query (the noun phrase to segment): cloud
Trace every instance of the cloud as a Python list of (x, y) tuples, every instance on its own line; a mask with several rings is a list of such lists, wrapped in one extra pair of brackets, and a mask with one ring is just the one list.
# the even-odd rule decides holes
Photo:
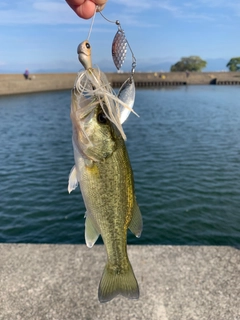
[(230, 9), (230, 10), (233, 15), (236, 11), (240, 10), (240, 3), (236, 3), (238, 2), (235, 0), (227, 0), (229, 1), (221, 0), (196, 0), (193, 2), (185, 2), (182, 4), (186, 7), (191, 7), (195, 9), (195, 10), (214, 9), (219, 9), (223, 10)]
[(137, 0), (139, 1), (122, 0), (113, 0), (111, 1), (121, 6), (123, 6), (129, 8), (136, 8), (137, 10), (141, 10), (148, 9), (152, 8), (153, 4), (151, 3), (156, 1)]
[(192, 20), (219, 21), (229, 19), (234, 16), (239, 12), (240, 14), (240, 3), (237, 4), (235, 0), (227, 0), (229, 1), (221, 0), (203, 0), (187, 1), (179, 2), (176, 0), (171, 0), (159, 3), (158, 7), (165, 9), (171, 12), (177, 18)]
[(143, 0), (134, 1), (124, 0), (111, 0), (122, 7), (121, 6), (125, 7), (126, 10), (132, 9), (130, 10), (135, 10), (135, 12), (143, 11), (148, 10), (154, 10), (163, 9), (172, 12), (178, 11), (179, 9), (179, 7), (171, 3), (171, 1), (165, 0), (166, 1), (152, 0), (147, 0), (149, 1)]
[(32, 7), (38, 11), (41, 11), (45, 13), (64, 13), (67, 11), (66, 4), (64, 3), (55, 2), (51, 1), (41, 1), (37, 2), (33, 2)]
[[(192, 1), (188, 0), (184, 1), (174, 0), (140, 0), (136, 1), (124, 0), (110, 0), (106, 7), (107, 18), (114, 21), (118, 19), (126, 25), (141, 26), (147, 26), (143, 23), (147, 23), (151, 26), (151, 19), (145, 19), (143, 15), (148, 15), (152, 12), (167, 12), (171, 16), (178, 19), (199, 20), (211, 21), (229, 17), (231, 14), (234, 16), (240, 15), (240, 4), (236, 3), (236, 0), (196, 0)], [(65, 24), (74, 25), (86, 25), (86, 21), (78, 17), (68, 5), (64, 1), (56, 0), (12, 0), (8, 2), (6, 0), (0, 2), (0, 25), (27, 25), (31, 24), (38, 25), (61, 25)], [(95, 24), (102, 24), (101, 18), (96, 20)], [(222, 12), (220, 16), (220, 8)]]
[(143, 0), (136, 1), (122, 0), (111, 0), (122, 7), (125, 12), (130, 12), (135, 15), (135, 20), (139, 21), (138, 24), (140, 24), (140, 16), (138, 16), (138, 12), (143, 12), (147, 14), (151, 11), (154, 10), (155, 13), (159, 11), (166, 11), (175, 18), (181, 19), (196, 20), (200, 20), (213, 21), (215, 18), (214, 14), (204, 9), (208, 6), (215, 6), (219, 1), (224, 4), (224, 1), (219, 0), (218, 1), (210, 0), (195, 0), (195, 2), (185, 1), (186, 2), (175, 0), (147, 0), (149, 1)]
[[(67, 25), (77, 25), (86, 26), (87, 29), (90, 24), (86, 20), (79, 18), (69, 6), (64, 1), (60, 2), (60, 0), (56, 1), (36, 0), (14, 0), (7, 3), (0, 3), (0, 25), (7, 25), (5, 26), (14, 25), (12, 26), (21, 25)], [(139, 23), (136, 15), (130, 10), (128, 11), (121, 11), (117, 14), (115, 13), (110, 16), (107, 16), (107, 18), (114, 21), (118, 19), (123, 23), (129, 25), (138, 25)], [(124, 9), (128, 4), (128, 7), (134, 7), (134, 5), (131, 1), (129, 6), (127, 1), (123, 0), (118, 0), (124, 4)], [(95, 25), (103, 24), (105, 23), (103, 19), (95, 19)], [(142, 0), (142, 4), (140, 0), (140, 4), (136, 7), (141, 8), (145, 2)], [(134, 9), (134, 13), (137, 11)], [(112, 15), (113, 19), (110, 19)]]
[(53, 24), (83, 24), (84, 20), (80, 19), (65, 2), (60, 3), (59, 1), (46, 1), (20, 0), (18, 1), (14, 0), (10, 2), (0, 5), (0, 25), (17, 25), (38, 24), (42, 25)]
[(155, 3), (155, 9), (158, 8), (168, 11), (172, 13), (177, 13), (181, 11), (181, 8), (178, 6), (172, 4), (168, 1), (162, 2), (164, 1)]
[(200, 6), (211, 7), (222, 7), (220, 8), (236, 5), (236, 0), (227, 0), (229, 1), (221, 0), (195, 0), (195, 3)]

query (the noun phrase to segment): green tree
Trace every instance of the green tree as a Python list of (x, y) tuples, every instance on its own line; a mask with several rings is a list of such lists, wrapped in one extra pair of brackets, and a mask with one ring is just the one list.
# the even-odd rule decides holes
[(240, 71), (240, 57), (234, 57), (236, 58), (231, 58), (227, 65), (226, 65), (229, 69), (229, 71)]
[(201, 59), (200, 57), (196, 56), (191, 56), (189, 57), (182, 57), (180, 61), (173, 65), (172, 65), (170, 70), (171, 72), (190, 71), (190, 72), (195, 71), (200, 71), (207, 66), (207, 62)]

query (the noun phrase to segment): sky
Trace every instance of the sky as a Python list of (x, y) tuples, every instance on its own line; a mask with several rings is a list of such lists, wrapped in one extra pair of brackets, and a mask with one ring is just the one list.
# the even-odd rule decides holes
[[(119, 20), (137, 61), (136, 71), (159, 71), (164, 68), (169, 70), (169, 65), (176, 63), (182, 57), (196, 55), (207, 61), (210, 68), (216, 68), (212, 71), (226, 70), (226, 63), (233, 57), (240, 56), (240, 43), (239, 39), (240, 21), (240, 0), (235, 0), (109, 0), (103, 12), (106, 18), (112, 21)], [(77, 47), (80, 42), (87, 39), (92, 20), (85, 20), (78, 17), (67, 4), (64, 0), (0, 0), (0, 73), (20, 73), (27, 69), (31, 72), (76, 72), (82, 68), (77, 57)], [(112, 41), (117, 31), (117, 24), (108, 22), (97, 12), (90, 37), (93, 63), (98, 65), (103, 71), (112, 71), (116, 70), (112, 61), (111, 52)], [(128, 49), (126, 62), (123, 67), (123, 71), (130, 71), (131, 53)]]

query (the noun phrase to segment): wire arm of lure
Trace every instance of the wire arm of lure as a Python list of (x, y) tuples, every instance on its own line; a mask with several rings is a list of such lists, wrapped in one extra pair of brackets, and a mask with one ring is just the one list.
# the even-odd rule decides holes
[[(136, 66), (136, 59), (133, 52), (131, 47), (126, 37), (125, 38), (126, 42), (131, 52), (132, 56), (132, 65), (131, 74), (134, 74)], [(115, 20), (117, 21), (115, 22), (118, 27), (118, 30), (125, 35), (124, 30), (122, 28), (119, 20)]]
[[(136, 59), (134, 55), (133, 51), (126, 37), (125, 36), (124, 30), (122, 28), (119, 20), (113, 21), (110, 20), (105, 17), (102, 13), (103, 12), (99, 12), (104, 19), (109, 22), (112, 23), (116, 24), (118, 28), (118, 32), (122, 34), (124, 37), (124, 39), (129, 48), (132, 55), (132, 65), (131, 74), (133, 75), (135, 71), (136, 67)], [(125, 57), (124, 58), (125, 60)]]

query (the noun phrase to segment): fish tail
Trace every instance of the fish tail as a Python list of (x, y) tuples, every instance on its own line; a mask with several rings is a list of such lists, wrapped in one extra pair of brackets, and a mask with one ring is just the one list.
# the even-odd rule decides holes
[(136, 279), (131, 265), (128, 260), (127, 267), (124, 271), (119, 272), (115, 269), (111, 268), (109, 261), (105, 266), (101, 280), (99, 285), (98, 294), (99, 301), (102, 303), (107, 302), (111, 300), (119, 294), (129, 299), (139, 299), (139, 289), (138, 284)]

